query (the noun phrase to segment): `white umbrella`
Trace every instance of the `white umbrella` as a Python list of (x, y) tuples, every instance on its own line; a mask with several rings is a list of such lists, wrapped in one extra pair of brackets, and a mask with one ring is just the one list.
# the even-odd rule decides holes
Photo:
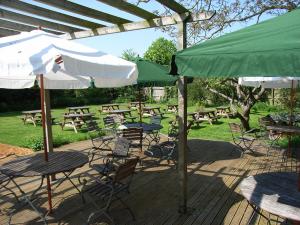
[(77, 89), (88, 88), (92, 78), (96, 87), (118, 87), (135, 84), (138, 74), (136, 64), (82, 45), (73, 41), (65, 40), (58, 36), (39, 30), (29, 32), (25, 32), (18, 35), (0, 38), (0, 49), (1, 53), (0, 60), (0, 88), (9, 88), (16, 89), (32, 87), (38, 75), (43, 74), (45, 79), (44, 84), (46, 89)]
[(265, 88), (294, 88), (298, 86), (299, 86), (300, 81), (300, 77), (240, 77), (238, 81), (239, 84), (242, 85), (246, 86), (257, 87), (261, 86)]
[[(135, 84), (138, 76), (136, 64), (82, 45), (73, 41), (69, 41), (55, 35), (40, 30), (37, 30), (8, 37), (0, 38), (0, 88), (16, 89), (29, 88), (34, 86), (35, 81), (38, 81), (41, 93), (42, 122), (43, 126), (44, 144), (45, 160), (48, 161), (47, 144), (46, 126), (44, 100), (44, 89), (77, 89), (88, 88), (93, 80), (96, 87), (118, 87)], [(52, 210), (50, 182), (47, 175), (49, 211)], [(48, 128), (51, 125), (47, 124)]]

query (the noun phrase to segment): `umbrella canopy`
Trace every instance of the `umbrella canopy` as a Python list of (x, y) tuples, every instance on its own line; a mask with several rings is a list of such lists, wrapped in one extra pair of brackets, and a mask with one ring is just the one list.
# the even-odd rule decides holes
[(137, 66), (139, 74), (138, 76), (137, 83), (138, 85), (143, 87), (154, 86), (160, 86), (158, 87), (167, 86), (174, 86), (178, 78), (173, 76), (169, 75), (169, 68), (156, 63), (145, 60), (141, 58), (138, 58), (135, 62)]
[(261, 86), (265, 88), (296, 88), (300, 83), (300, 77), (240, 77), (238, 81), (239, 84), (242, 85), (246, 86), (257, 87)]
[(38, 75), (44, 74), (44, 85), (45, 89), (80, 89), (89, 87), (92, 79), (96, 87), (118, 87), (135, 84), (138, 75), (136, 65), (133, 63), (82, 45), (73, 41), (66, 40), (53, 34), (50, 34), (40, 30), (37, 30), (29, 32), (25, 32), (18, 35), (0, 38), (0, 88), (10, 88), (14, 89), (29, 88), (33, 86)]
[(293, 11), (277, 17), (243, 29), (222, 36), (183, 50), (178, 52), (173, 56), (171, 73), (187, 76), (202, 77), (229, 77), (268, 76), (272, 77), (276, 76), (300, 76), (300, 7)]

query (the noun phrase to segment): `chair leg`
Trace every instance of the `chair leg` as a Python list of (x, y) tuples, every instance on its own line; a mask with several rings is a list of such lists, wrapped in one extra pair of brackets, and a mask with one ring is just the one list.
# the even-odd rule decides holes
[(123, 199), (117, 196), (114, 197), (119, 200), (125, 207), (129, 212), (131, 215), (134, 221), (136, 220), (135, 216), (133, 212), (129, 206), (123, 201)]

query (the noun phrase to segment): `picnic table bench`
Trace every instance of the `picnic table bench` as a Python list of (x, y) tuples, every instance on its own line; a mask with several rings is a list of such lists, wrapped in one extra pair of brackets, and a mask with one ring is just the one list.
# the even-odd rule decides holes
[(143, 108), (145, 106), (145, 102), (130, 102), (129, 107), (131, 109), (138, 109), (139, 107), (139, 105), (140, 103)]
[(232, 116), (232, 113), (230, 109), (230, 106), (218, 106), (220, 107), (216, 107), (216, 112), (217, 116), (223, 117), (227, 117), (229, 119), (230, 116)]
[(119, 104), (115, 104), (117, 103), (113, 104), (108, 104), (102, 105), (100, 110), (99, 111), (100, 113), (104, 112), (102, 113), (107, 113), (113, 110), (118, 110), (120, 109)]
[(177, 113), (178, 111), (178, 104), (168, 104), (167, 107), (166, 112), (172, 112)]
[(76, 130), (79, 129), (84, 125), (85, 125), (86, 121), (88, 121), (92, 120), (95, 114), (93, 113), (85, 113), (83, 114), (65, 114), (63, 118), (63, 123), (62, 121), (61, 126), (63, 131), (64, 127), (70, 127), (74, 129), (75, 133), (79, 132)]
[(206, 109), (204, 110), (200, 110), (196, 112), (190, 112), (187, 114), (193, 118), (193, 122), (199, 125), (199, 123), (203, 121), (207, 121), (212, 125), (213, 122), (217, 122), (217, 117), (214, 109)]
[[(20, 117), (24, 124), (29, 123), (31, 123), (36, 127), (37, 124), (41, 124), (42, 120), (42, 116), (41, 115), (42, 111), (40, 110), (30, 110), (28, 111), (22, 111), (22, 116)], [(54, 122), (55, 118), (51, 117), (52, 124), (54, 124)]]
[(158, 115), (163, 116), (163, 111), (162, 113), (159, 106), (146, 106), (142, 108), (143, 112), (143, 116), (151, 116)]
[(109, 114), (114, 115), (119, 115), (121, 119), (122, 124), (126, 119), (130, 119), (133, 123), (134, 121), (137, 117), (132, 116), (131, 111), (132, 110), (120, 109), (118, 110), (113, 110), (109, 111)]
[(86, 113), (90, 113), (89, 108), (88, 106), (78, 106), (76, 107), (67, 107), (67, 109), (70, 114), (75, 113), (82, 113), (82, 114)]

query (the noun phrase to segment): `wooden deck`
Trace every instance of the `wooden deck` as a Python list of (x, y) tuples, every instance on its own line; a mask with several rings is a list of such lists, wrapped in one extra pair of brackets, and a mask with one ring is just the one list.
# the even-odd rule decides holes
[[(243, 178), (249, 175), (272, 171), (296, 171), (298, 161), (292, 159), (283, 162), (281, 153), (276, 151), (267, 156), (262, 148), (258, 148), (257, 155), (245, 154), (243, 158), (239, 158), (239, 154), (231, 143), (199, 140), (189, 140), (188, 187), (188, 198), (189, 214), (181, 215), (177, 213), (178, 202), (177, 197), (178, 190), (177, 179), (177, 172), (174, 166), (164, 161), (158, 165), (150, 163), (149, 159), (145, 159), (143, 167), (138, 167), (136, 176), (134, 177), (131, 189), (131, 194), (124, 198), (135, 213), (136, 221), (132, 221), (129, 213), (117, 202), (111, 207), (111, 214), (117, 224), (164, 225), (211, 225), (242, 225), (247, 223), (253, 212), (252, 208), (239, 193), (238, 185)], [(72, 224), (77, 225), (85, 224), (86, 219), (93, 209), (91, 204), (82, 205), (78, 192), (66, 181), (54, 191), (54, 213), (48, 216), (48, 224)], [(28, 206), (17, 212), (13, 219), (13, 224), (41, 224), (37, 216)], [(19, 179), (18, 183), (27, 191), (38, 185), (38, 178), (34, 179)], [(70, 149), (88, 152), (89, 142), (81, 142), (76, 144), (65, 146), (62, 150)], [(251, 224), (262, 225), (267, 224), (267, 220), (258, 215), (254, 215)], [(39, 201), (35, 205), (41, 205), (40, 209), (45, 211), (47, 204), (45, 191), (43, 192)], [(272, 224), (280, 224), (284, 220), (264, 212), (265, 216), (272, 219)], [(5, 210), (13, 199), (7, 198), (4, 203), (0, 203), (0, 210)], [(88, 165), (74, 172), (74, 182), (77, 182), (76, 173), (89, 170)], [(2, 213), (0, 217), (0, 224), (6, 224), (8, 217)]]

